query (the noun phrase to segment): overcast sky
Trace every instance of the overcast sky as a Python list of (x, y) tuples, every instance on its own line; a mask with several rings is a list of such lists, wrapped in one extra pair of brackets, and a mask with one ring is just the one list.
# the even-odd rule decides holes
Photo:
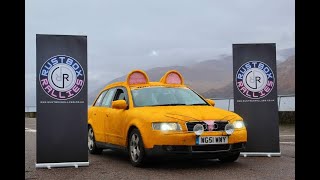
[(25, 10), (25, 57), (26, 79), (25, 87), (26, 101), (26, 106), (34, 106), (36, 103), (35, 99), (36, 85), (36, 34), (43, 34), (88, 35), (88, 72), (89, 86), (88, 93), (113, 79), (126, 74), (131, 70), (137, 68), (146, 70), (151, 67), (174, 65), (210, 59), (222, 54), (232, 54), (232, 43), (252, 43), (275, 42), (278, 49), (291, 48), (295, 46), (295, 7), (294, 0), (230, 0), (224, 1), (216, 0), (94, 0), (27, 0)]

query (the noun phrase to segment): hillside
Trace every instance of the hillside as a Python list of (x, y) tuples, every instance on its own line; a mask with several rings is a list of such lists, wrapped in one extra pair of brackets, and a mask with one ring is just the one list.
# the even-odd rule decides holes
[[(209, 89), (213, 87), (219, 87), (217, 88), (223, 87), (228, 84), (228, 83), (232, 77), (232, 56), (227, 56), (222, 59), (218, 60), (209, 60), (200, 62), (192, 65), (186, 66), (178, 66), (158, 67), (147, 70), (146, 71), (151, 81), (159, 81), (162, 76), (169, 70), (175, 69), (179, 71), (183, 75), (185, 79), (185, 83), (195, 90), (200, 93), (206, 92)], [(103, 87), (102, 87), (89, 94), (89, 103), (93, 102), (94, 99), (99, 92)], [(113, 82), (124, 81), (126, 77), (126, 75), (115, 79), (105, 84), (109, 84)]]
[[(219, 60), (210, 60), (204, 61), (188, 66), (177, 66), (159, 67), (150, 69), (146, 71), (151, 81), (159, 81), (162, 76), (169, 70), (175, 69), (179, 71), (184, 77), (186, 82), (185, 83), (197, 91), (201, 93), (206, 91), (212, 87), (222, 87), (227, 85), (226, 80), (231, 78), (232, 74), (232, 56), (228, 56), (224, 58)], [(114, 82), (121, 81), (125, 81), (126, 75), (113, 80), (107, 84)]]
[(278, 83), (278, 94), (282, 95), (285, 94), (294, 94), (295, 92), (295, 56), (292, 56), (287, 59), (287, 60), (280, 64), (279, 65), (277, 69), (278, 69), (278, 79), (277, 77)]
[[(294, 94), (295, 92), (295, 56), (291, 56), (286, 60), (285, 61), (278, 64), (277, 67), (278, 93), (279, 95), (283, 95)], [(231, 80), (227, 85), (221, 88), (213, 88), (202, 94), (204, 96), (208, 98), (216, 97), (223, 98), (233, 97), (233, 88)]]
[[(166, 71), (174, 69), (177, 70), (183, 75), (185, 79), (185, 83), (198, 92), (204, 96), (208, 98), (218, 97), (221, 98), (229, 97), (233, 97), (232, 74), (232, 56), (225, 56), (221, 58), (216, 60), (208, 60), (199, 62), (191, 65), (185, 66), (178, 66), (158, 67), (147, 70), (146, 71), (151, 81), (159, 81)], [(293, 53), (289, 58), (289, 53), (292, 52), (292, 49), (289, 50), (291, 51), (285, 50), (287, 59), (284, 61), (278, 61), (277, 65), (278, 79), (278, 94), (295, 94), (295, 57)], [(89, 94), (89, 103), (93, 102), (94, 99), (99, 92), (104, 86)], [(127, 76), (122, 76), (111, 81), (105, 84), (120, 81), (124, 81)]]

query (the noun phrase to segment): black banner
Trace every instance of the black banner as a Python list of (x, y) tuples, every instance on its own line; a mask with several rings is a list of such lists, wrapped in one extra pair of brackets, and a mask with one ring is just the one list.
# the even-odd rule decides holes
[(37, 143), (37, 162), (36, 167), (41, 167), (41, 163), (64, 163), (63, 167), (67, 163), (88, 162), (87, 137), (87, 70), (87, 36), (53, 35), (42, 35), (36, 34), (36, 50), (37, 60), (36, 67), (37, 71), (36, 88), (37, 110), (37, 131), (36, 135)]
[(248, 140), (245, 151), (247, 152), (270, 153), (280, 153), (279, 144), (279, 137), (277, 93), (276, 50), (276, 43), (268, 43), (266, 44), (233, 44), (233, 61), (234, 93), (234, 111), (244, 118), (248, 134)]

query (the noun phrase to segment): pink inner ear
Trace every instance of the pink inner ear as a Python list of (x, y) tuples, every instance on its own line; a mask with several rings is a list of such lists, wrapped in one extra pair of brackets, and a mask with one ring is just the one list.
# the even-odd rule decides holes
[(143, 74), (138, 72), (135, 72), (131, 74), (129, 78), (129, 84), (143, 84), (147, 83), (147, 79), (146, 78)]
[(169, 84), (181, 84), (181, 82), (182, 84), (181, 79), (178, 74), (174, 73), (170, 73), (170, 75), (169, 73), (166, 79), (166, 83)]

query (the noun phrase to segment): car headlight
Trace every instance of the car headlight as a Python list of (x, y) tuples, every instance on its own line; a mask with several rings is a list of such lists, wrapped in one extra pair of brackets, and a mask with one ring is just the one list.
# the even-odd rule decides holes
[(174, 131), (181, 130), (181, 126), (177, 123), (162, 123), (158, 122), (156, 123), (152, 123), (152, 126), (154, 130), (169, 131)]
[(235, 129), (239, 129), (245, 127), (245, 126), (243, 121), (238, 120), (234, 122), (233, 124), (235, 128)]

